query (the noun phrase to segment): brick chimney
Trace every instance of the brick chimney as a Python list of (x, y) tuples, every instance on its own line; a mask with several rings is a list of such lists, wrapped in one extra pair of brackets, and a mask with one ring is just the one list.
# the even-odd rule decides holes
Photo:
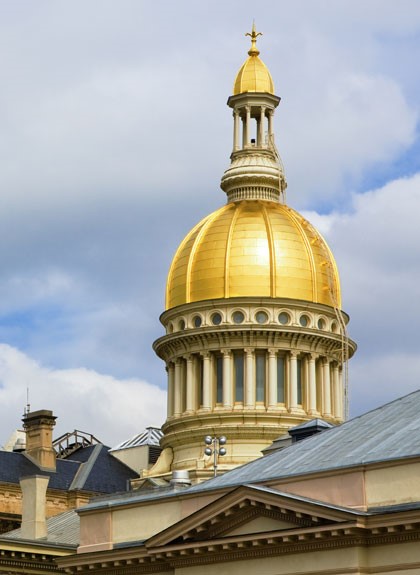
[(26, 432), (26, 449), (25, 454), (31, 458), (42, 470), (51, 471), (55, 471), (56, 467), (56, 455), (52, 445), (52, 432), (56, 418), (50, 410), (40, 410), (28, 413), (22, 418), (24, 428)]

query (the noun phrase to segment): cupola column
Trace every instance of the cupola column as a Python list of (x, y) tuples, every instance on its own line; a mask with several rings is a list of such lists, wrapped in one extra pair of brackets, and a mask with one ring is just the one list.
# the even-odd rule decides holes
[(297, 351), (291, 351), (290, 354), (290, 395), (289, 399), (290, 403), (289, 408), (291, 410), (297, 410), (298, 406), (297, 401)]
[(175, 362), (174, 398), (174, 416), (180, 416), (181, 412), (182, 394), (182, 361), (179, 357)]
[(334, 400), (334, 406), (333, 415), (338, 419), (342, 419), (342, 399), (340, 386), (339, 375), (339, 367), (337, 363), (333, 363), (332, 372)]
[(246, 355), (245, 376), (245, 408), (254, 408), (256, 399), (255, 387), (254, 366), (254, 349), (248, 348), (244, 350)]
[(174, 412), (174, 386), (175, 366), (171, 361), (167, 366), (168, 381), (167, 400), (167, 411), (168, 417), (173, 416)]
[(248, 147), (250, 142), (249, 133), (250, 126), (251, 120), (251, 107), (249, 106), (245, 106), (245, 116), (243, 120), (244, 121), (243, 130), (243, 147), (244, 149)]
[(270, 144), (273, 137), (273, 123), (274, 111), (270, 109), (269, 111), (268, 109), (268, 130), (269, 142)]
[(269, 349), (268, 352), (268, 408), (275, 408), (278, 402), (277, 391), (277, 354), (275, 349)]
[(308, 359), (308, 411), (309, 415), (317, 415), (316, 402), (316, 364), (317, 354), (309, 354)]
[(265, 115), (266, 109), (263, 105), (261, 108), (259, 121), (258, 126), (257, 145), (259, 146), (263, 146), (264, 144), (265, 121)]
[(202, 355), (203, 361), (203, 379), (202, 386), (203, 384), (202, 397), (202, 409), (207, 410), (211, 410), (211, 400), (212, 394), (210, 372), (211, 374), (210, 367), (210, 353), (205, 351)]
[(232, 369), (231, 360), (232, 358), (231, 351), (225, 349), (221, 350), (223, 355), (223, 407), (231, 409), (232, 407), (232, 388), (231, 373)]
[(328, 359), (324, 358), (322, 366), (323, 374), (323, 413), (322, 413), (324, 417), (331, 417), (331, 392), (330, 369), (330, 365)]
[(235, 109), (233, 113), (234, 121), (234, 127), (233, 146), (233, 150), (234, 152), (238, 150), (239, 150), (240, 146), (239, 141), (240, 121), (240, 117), (239, 113), (237, 109)]
[(195, 385), (193, 369), (194, 368), (193, 361), (193, 357), (190, 355), (185, 358), (186, 364), (186, 409), (187, 413), (193, 413), (195, 409)]

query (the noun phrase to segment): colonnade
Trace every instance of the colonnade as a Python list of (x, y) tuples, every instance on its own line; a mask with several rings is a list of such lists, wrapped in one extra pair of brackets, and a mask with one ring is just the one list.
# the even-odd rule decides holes
[(274, 110), (265, 106), (259, 107), (256, 114), (249, 104), (240, 109), (236, 108), (233, 110), (234, 123), (233, 151), (241, 150), (240, 141), (240, 121), (242, 121), (242, 149), (248, 148), (251, 144), (251, 120), (255, 118), (256, 122), (256, 146), (261, 147), (268, 145), (265, 141), (266, 122), (266, 118), (268, 118), (268, 124), (267, 129), (269, 141), (273, 136), (273, 120)]
[(343, 387), (341, 366), (337, 361), (319, 354), (294, 351), (285, 352), (272, 349), (264, 350), (248, 348), (242, 350), (223, 349), (217, 352), (205, 352), (179, 357), (167, 364), (168, 380), (168, 417), (180, 417), (200, 411), (227, 410), (281, 410), (341, 421), (343, 417)]

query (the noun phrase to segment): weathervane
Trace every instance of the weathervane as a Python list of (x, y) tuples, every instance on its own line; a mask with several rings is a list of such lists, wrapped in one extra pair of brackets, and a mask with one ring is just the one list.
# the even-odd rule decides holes
[(250, 33), (246, 33), (245, 36), (250, 36), (251, 40), (251, 47), (248, 53), (251, 57), (253, 55), (258, 56), (260, 52), (259, 51), (256, 46), (256, 43), (258, 36), (262, 36), (262, 33), (258, 32), (256, 32), (255, 21), (253, 21), (252, 32)]

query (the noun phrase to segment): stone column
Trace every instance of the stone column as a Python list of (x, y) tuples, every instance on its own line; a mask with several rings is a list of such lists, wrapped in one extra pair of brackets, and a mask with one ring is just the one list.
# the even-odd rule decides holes
[(238, 150), (239, 148), (239, 119), (240, 119), (238, 110), (234, 110), (233, 114), (234, 118), (234, 127), (233, 146), (233, 150), (234, 152)]
[(275, 349), (268, 349), (268, 407), (272, 408), (276, 407), (278, 402), (277, 391), (277, 354)]
[(230, 409), (232, 408), (232, 388), (231, 373), (232, 369), (231, 362), (231, 351), (226, 349), (221, 351), (223, 355), (223, 407)]
[(317, 415), (317, 407), (316, 402), (317, 398), (316, 393), (316, 364), (317, 354), (309, 354), (308, 359), (308, 411), (309, 415)]
[(264, 144), (264, 137), (265, 117), (265, 112), (266, 108), (262, 105), (261, 110), (260, 117), (258, 125), (258, 137), (257, 142), (260, 147)]
[(291, 351), (290, 354), (290, 396), (289, 394), (290, 401), (289, 410), (298, 410), (297, 397), (297, 351)]
[(167, 417), (173, 416), (174, 412), (174, 388), (175, 370), (175, 366), (171, 361), (167, 366), (168, 379), (167, 400)]
[(178, 416), (181, 414), (182, 392), (182, 361), (179, 357), (175, 362), (174, 395), (174, 416)]
[(203, 386), (202, 405), (202, 409), (209, 410), (211, 409), (212, 400), (211, 377), (211, 373), (210, 354), (211, 353), (207, 352), (202, 353), (203, 361)]
[(246, 116), (244, 121), (243, 132), (243, 148), (244, 148), (248, 147), (250, 142), (249, 133), (251, 118), (251, 110), (250, 106), (246, 106), (245, 108), (246, 112)]
[(334, 406), (333, 413), (334, 417), (340, 420), (342, 419), (343, 408), (342, 407), (343, 399), (340, 392), (339, 373), (339, 368), (337, 363), (334, 363), (332, 367), (332, 384), (333, 390)]
[(329, 362), (327, 358), (325, 358), (322, 365), (323, 371), (323, 412), (323, 416), (327, 417), (331, 417), (331, 393), (330, 370), (330, 366)]
[(254, 364), (254, 349), (244, 349), (245, 354), (245, 408), (255, 408), (255, 402), (256, 398), (255, 387)]
[(269, 110), (268, 113), (268, 126), (269, 144), (273, 137), (273, 110)]
[(193, 364), (193, 357), (190, 355), (185, 357), (186, 365), (186, 413), (193, 413), (195, 410), (195, 386)]

